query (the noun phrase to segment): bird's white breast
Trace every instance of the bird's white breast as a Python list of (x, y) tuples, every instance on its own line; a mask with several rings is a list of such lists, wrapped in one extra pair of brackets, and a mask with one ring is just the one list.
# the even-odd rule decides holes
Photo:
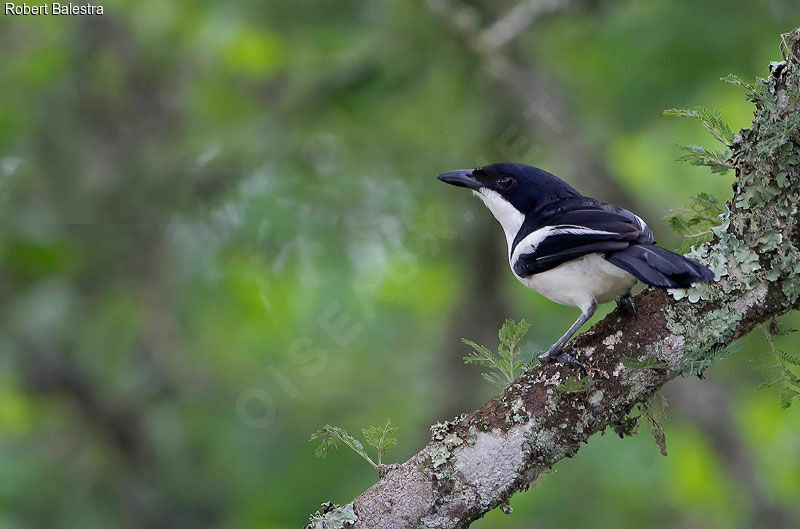
[[(595, 301), (599, 304), (611, 301), (628, 292), (637, 281), (632, 275), (607, 261), (599, 254), (589, 254), (562, 264), (550, 270), (522, 278), (514, 274), (523, 284), (559, 304), (578, 307), (584, 310)], [(513, 270), (513, 264), (522, 253), (534, 252), (536, 248), (546, 237), (565, 233), (586, 234), (604, 234), (609, 233), (578, 226), (550, 226), (534, 231), (522, 240), (512, 252), (512, 244), (525, 219), (524, 214), (517, 210), (496, 192), (485, 188), (474, 192), (493, 214), (503, 228), (509, 248), (509, 262)], [(643, 221), (637, 217), (642, 227), (647, 228)]]
[(550, 300), (563, 305), (580, 307), (583, 311), (595, 301), (599, 304), (611, 301), (628, 292), (637, 281), (631, 274), (605, 260), (602, 255), (594, 253), (566, 262), (550, 270), (525, 277), (515, 276), (526, 286), (536, 291)]

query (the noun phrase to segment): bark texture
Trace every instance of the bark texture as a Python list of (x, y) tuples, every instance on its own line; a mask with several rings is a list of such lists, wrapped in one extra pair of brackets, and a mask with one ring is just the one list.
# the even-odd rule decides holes
[[(611, 427), (621, 435), (631, 432), (636, 422), (629, 414), (635, 405), (644, 403), (667, 382), (720, 356), (719, 350), (762, 323), (793, 309), (800, 296), (800, 230), (796, 221), (800, 192), (800, 28), (782, 37), (783, 61), (770, 64), (770, 76), (748, 89), (756, 108), (752, 127), (734, 136), (731, 161), (736, 171), (734, 195), (713, 240), (692, 251), (692, 256), (708, 265), (718, 277), (715, 282), (686, 290), (666, 291), (648, 288), (637, 296), (638, 318), (630, 317), (617, 310), (568, 345), (567, 351), (589, 367), (591, 380), (573, 392), (562, 391), (566, 381), (579, 375), (573, 368), (554, 364), (533, 368), (500, 394), (476, 411), (433, 426), (431, 442), (405, 463), (388, 468), (377, 483), (343, 508), (327, 504), (311, 519), (310, 528), (402, 529), (411, 528), (464, 528), (493, 508), (504, 505), (516, 491), (527, 489), (537, 478), (564, 457), (572, 457), (591, 435)], [(627, 368), (621, 360), (626, 357), (637, 358), (650, 368)]]

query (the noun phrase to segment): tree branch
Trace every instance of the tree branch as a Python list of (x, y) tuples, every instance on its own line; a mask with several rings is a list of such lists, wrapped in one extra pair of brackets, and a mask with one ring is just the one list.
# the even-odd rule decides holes
[(573, 0), (525, 0), (518, 4), (490, 26), (482, 32), (481, 36), (485, 43), (496, 49), (501, 47), (513, 40), (522, 33), (542, 15), (566, 10), (573, 7)]
[[(759, 84), (764, 88), (751, 96), (757, 105), (752, 128), (740, 131), (731, 147), (736, 176), (729, 214), (715, 231), (715, 239), (693, 251), (691, 255), (711, 267), (720, 279), (691, 289), (666, 292), (650, 288), (637, 295), (638, 318), (633, 319), (615, 311), (572, 342), (567, 351), (589, 366), (593, 384), (586, 392), (566, 393), (557, 388), (578, 373), (568, 366), (551, 364), (531, 369), (506, 390), (473, 413), (433, 426), (431, 443), (406, 462), (391, 469), (374, 485), (345, 507), (326, 506), (325, 513), (312, 516), (310, 528), (403, 529), (413, 527), (436, 528), (464, 528), (490, 510), (506, 503), (513, 493), (527, 488), (541, 475), (564, 457), (572, 457), (590, 436), (612, 426), (621, 436), (631, 432), (637, 422), (629, 415), (634, 406), (644, 403), (668, 381), (686, 372), (688, 357), (706, 365), (722, 346), (728, 345), (760, 324), (792, 309), (800, 297), (800, 231), (794, 219), (800, 203), (800, 125), (799, 28), (785, 37), (791, 49), (785, 62), (773, 66), (771, 76)], [(655, 367), (641, 369), (625, 368), (622, 358), (656, 358)]]

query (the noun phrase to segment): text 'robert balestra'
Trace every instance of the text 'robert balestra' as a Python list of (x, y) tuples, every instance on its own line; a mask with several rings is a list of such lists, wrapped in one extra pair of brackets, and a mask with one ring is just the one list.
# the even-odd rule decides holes
[(5, 5), (4, 14), (16, 16), (43, 15), (103, 15), (104, 11), (103, 6), (91, 4), (56, 3), (35, 5), (7, 3)]

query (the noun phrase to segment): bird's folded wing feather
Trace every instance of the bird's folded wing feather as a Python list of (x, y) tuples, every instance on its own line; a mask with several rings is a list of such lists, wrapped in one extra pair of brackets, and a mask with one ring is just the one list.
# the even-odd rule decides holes
[(625, 209), (600, 204), (596, 205), (585, 205), (574, 210), (560, 212), (548, 218), (545, 225), (539, 226), (517, 242), (512, 253), (511, 262), (514, 271), (521, 277), (549, 270), (567, 261), (592, 253), (605, 253), (625, 249), (631, 244), (653, 244), (652, 232), (640, 218)]

